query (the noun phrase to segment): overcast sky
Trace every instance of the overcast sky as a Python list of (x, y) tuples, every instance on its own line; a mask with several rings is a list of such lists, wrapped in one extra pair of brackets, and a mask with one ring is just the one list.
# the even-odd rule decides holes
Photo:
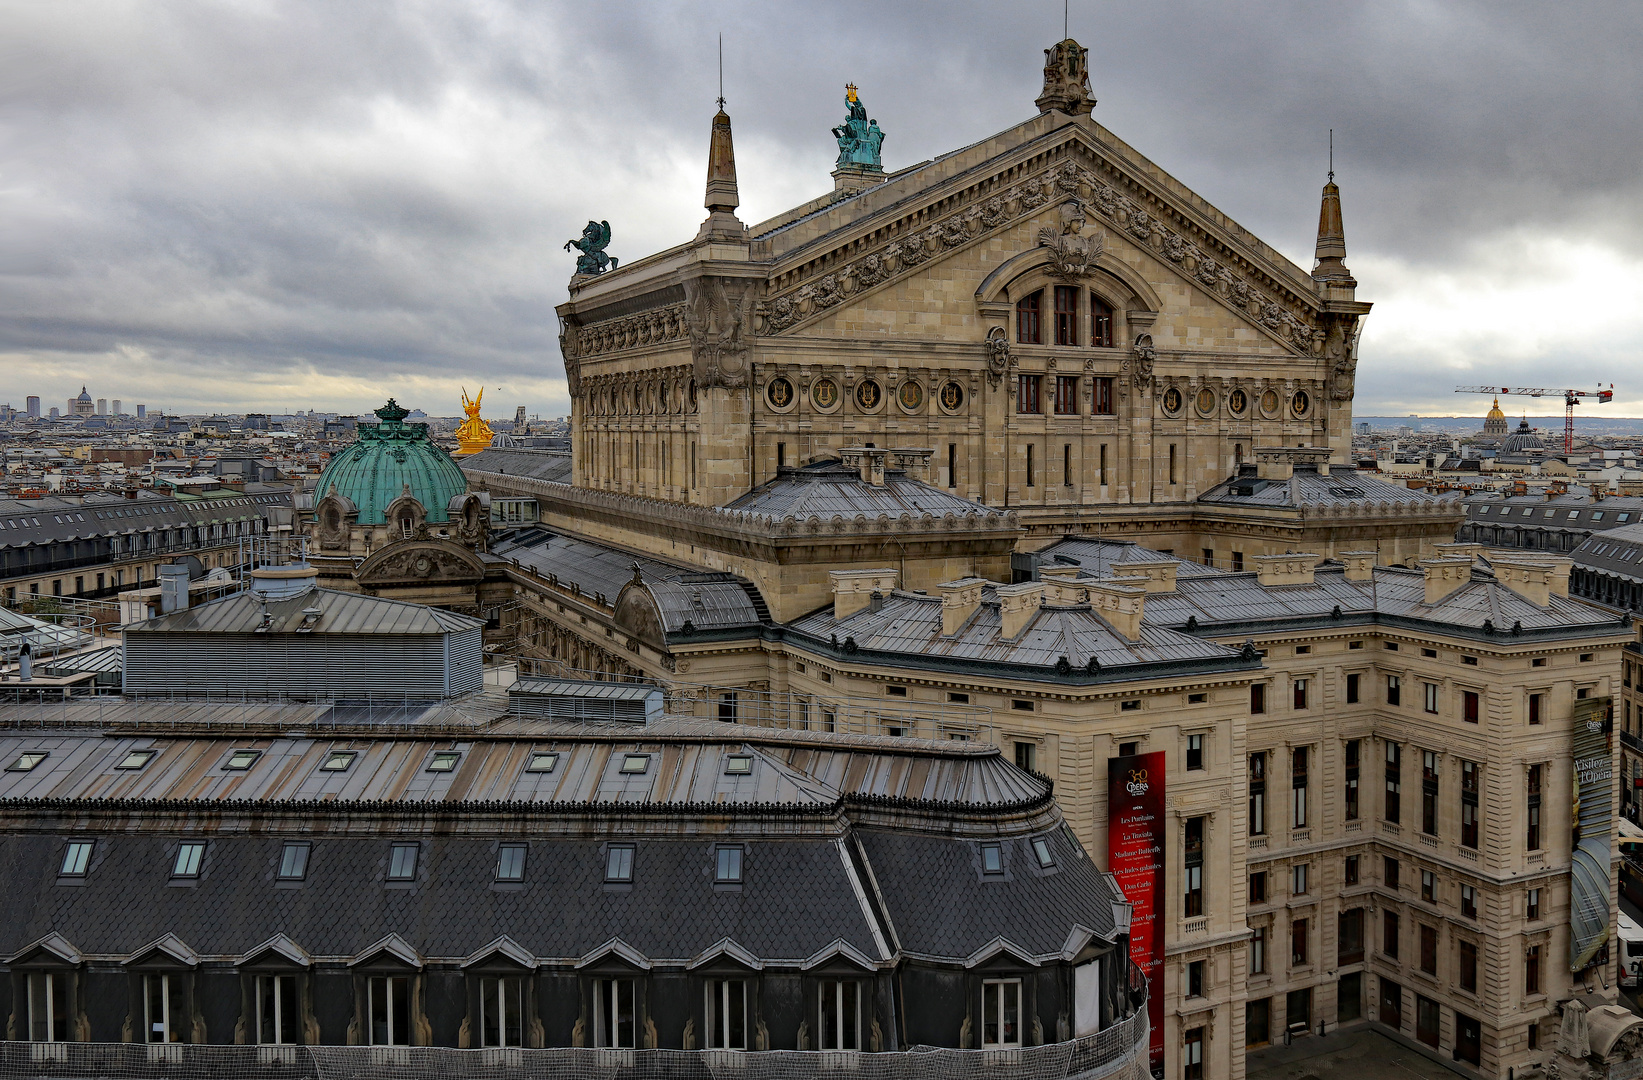
[[(1062, 4), (1049, 2), (740, 3), (580, 2), (113, 3), (0, 1), (0, 401), (40, 393), (47, 408), (78, 392), (167, 408), (367, 410), (389, 395), (438, 415), (458, 413), (458, 385), (486, 386), (488, 416), (568, 412), (554, 316), (575, 261), (561, 246), (590, 218), (611, 220), (613, 255), (630, 260), (690, 238), (699, 224), (719, 31), (725, 34), (725, 95), (734, 121), (743, 221), (755, 222), (829, 189), (844, 82), (853, 81), (884, 131), (884, 164), (901, 168), (1032, 117), (1045, 47), (1061, 37)], [(1309, 269), (1330, 127), (1358, 296), (1376, 304), (1363, 337), (1356, 412), (1363, 414), (1482, 412), (1488, 402), (1452, 394), (1458, 382), (1618, 387), (1611, 415), (1643, 415), (1643, 64), (1643, 3), (1204, 3), (1072, 1), (1071, 34), (1090, 48), (1097, 119), (1222, 210)]]

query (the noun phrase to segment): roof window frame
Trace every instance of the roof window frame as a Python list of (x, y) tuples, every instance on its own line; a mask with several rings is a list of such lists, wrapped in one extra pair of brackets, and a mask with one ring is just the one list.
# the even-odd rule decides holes
[[(312, 843), (308, 841), (287, 840), (282, 842), (279, 863), (276, 869), (276, 881), (285, 882), (299, 882), (306, 881), (307, 870), (312, 856)], [(291, 872), (289, 854), (300, 849), (302, 853), (293, 872)]]
[[(263, 754), (262, 750), (251, 748), (232, 749), (222, 763), (221, 770), (242, 772), (247, 771), (253, 767)], [(242, 764), (235, 763), (240, 759), (249, 754), (249, 759)]]
[[(978, 845), (978, 856), (982, 874), (984, 878), (1002, 878), (1005, 874), (1003, 861), (1002, 844), (997, 841), (986, 841)], [(989, 854), (993, 857), (992, 865), (989, 864)]]
[(204, 861), (209, 841), (197, 839), (185, 839), (180, 841), (173, 856), (170, 876), (172, 880), (197, 880), (203, 876)]
[(433, 750), (429, 755), (423, 771), (429, 773), (438, 773), (443, 774), (454, 773), (460, 765), (463, 755), (462, 751), (450, 749)]
[(724, 771), (725, 775), (736, 776), (744, 776), (751, 775), (753, 770), (753, 757), (751, 753), (740, 752), (727, 755), (725, 759)]
[(649, 764), (652, 755), (648, 753), (624, 753), (618, 769), (618, 775), (644, 775), (648, 773)]
[(50, 750), (24, 750), (5, 768), (6, 772), (24, 773), (31, 772), (50, 757)]
[(159, 755), (159, 750), (155, 748), (140, 748), (129, 750), (115, 766), (117, 770), (141, 771)]
[[(556, 770), (560, 756), (560, 752), (555, 750), (533, 750), (528, 754), (524, 772), (534, 774), (551, 774)], [(538, 765), (545, 758), (546, 765)]]
[[(636, 843), (613, 843), (606, 845), (604, 853), (604, 883), (608, 885), (631, 886), (634, 880), (636, 857)], [(625, 860), (621, 858), (620, 853), (625, 853)]]
[[(415, 841), (395, 841), (390, 844), (389, 856), (384, 876), (385, 884), (406, 884), (416, 882), (420, 860), (420, 843)], [(409, 851), (409, 866), (405, 865), (400, 852)]]
[(1055, 868), (1057, 864), (1054, 853), (1049, 844), (1048, 834), (1031, 837), (1029, 843), (1040, 870), (1050, 870)]
[[(95, 854), (96, 843), (95, 839), (86, 839), (70, 838), (65, 844), (62, 860), (59, 865), (59, 877), (77, 880), (82, 880), (88, 876), (92, 859)], [(77, 860), (71, 861), (75, 855), (81, 856)]]
[(337, 773), (346, 773), (351, 770), (352, 766), (359, 755), (359, 751), (348, 749), (341, 750), (333, 749), (328, 751), (318, 767), (318, 771)]

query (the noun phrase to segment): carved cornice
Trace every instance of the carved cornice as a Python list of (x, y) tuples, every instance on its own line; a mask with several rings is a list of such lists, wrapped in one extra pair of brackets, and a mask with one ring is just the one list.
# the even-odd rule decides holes
[(562, 348), (566, 348), (567, 360), (573, 354), (579, 359), (689, 339), (688, 304), (678, 303), (589, 325), (568, 326), (562, 337)]

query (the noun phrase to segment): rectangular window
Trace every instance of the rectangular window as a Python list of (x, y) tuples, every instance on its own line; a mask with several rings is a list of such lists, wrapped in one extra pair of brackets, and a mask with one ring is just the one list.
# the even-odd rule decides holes
[(1040, 307), (1041, 293), (1036, 292), (1021, 299), (1017, 305), (1017, 343), (1028, 344), (1042, 344), (1041, 314)]
[(401, 881), (412, 880), (415, 876), (419, 845), (415, 844), (393, 844), (391, 850), (391, 856), (387, 878), (391, 881)]
[(180, 844), (175, 858), (172, 876), (179, 878), (191, 878), (199, 876), (206, 843), (197, 841), (188, 841)]
[(1058, 285), (1054, 287), (1055, 343), (1060, 346), (1075, 346), (1079, 344), (1078, 336), (1078, 301), (1079, 289), (1075, 286)]
[(1308, 747), (1294, 748), (1292, 755), (1292, 828), (1297, 829), (1305, 828), (1307, 824)]
[(1069, 487), (1073, 485), (1072, 444), (1064, 444), (1063, 451), (1063, 485)]
[(987, 843), (980, 846), (983, 873), (991, 875), (1002, 874), (1003, 870), (1002, 863), (1001, 845), (996, 843)]
[(1459, 962), (1459, 984), (1462, 990), (1475, 993), (1477, 989), (1477, 948), (1475, 942), (1461, 941), (1458, 946)]
[(1421, 995), (1417, 995), (1416, 1038), (1421, 1042), (1433, 1048), (1438, 1047), (1440, 1035), (1440, 1007), (1438, 1003)]
[(1385, 790), (1385, 820), (1396, 825), (1401, 819), (1401, 748), (1399, 744), (1388, 742), (1386, 747)]
[(1541, 888), (1532, 888), (1527, 891), (1526, 902), (1526, 918), (1531, 921), (1538, 920), (1541, 915)]
[(93, 841), (70, 841), (66, 847), (60, 871), (61, 876), (72, 877), (83, 877), (87, 872), (93, 848)]
[(1292, 896), (1305, 896), (1308, 892), (1309, 864), (1297, 864), (1292, 867)]
[(507, 843), (499, 846), (496, 873), (496, 880), (504, 882), (517, 882), (523, 880), (526, 854), (526, 844)]
[(526, 772), (543, 773), (552, 772), (557, 763), (558, 754), (550, 751), (533, 751), (525, 770)]
[(820, 1050), (862, 1050), (860, 1009), (862, 997), (862, 983), (854, 980), (823, 980), (820, 985), (818, 1029)]
[(1189, 961), (1187, 968), (1186, 989), (1186, 996), (1190, 998), (1204, 996), (1205, 986), (1205, 960)]
[(1397, 913), (1389, 909), (1383, 909), (1382, 916), (1382, 953), (1390, 959), (1397, 960), (1399, 953), (1399, 940), (1400, 936), (1399, 917)]
[(636, 1044), (635, 984), (633, 979), (610, 978), (594, 980), (594, 1046), (601, 1048), (634, 1048)]
[(1479, 847), (1480, 820), (1479, 805), (1481, 767), (1477, 762), (1461, 761), (1461, 842), (1463, 846), (1474, 850)]
[(1014, 746), (1014, 754), (1016, 766), (1024, 771), (1035, 772), (1036, 758), (1036, 743), (1024, 741), (1015, 741)]
[(1202, 1080), (1205, 1075), (1203, 1059), (1204, 1027), (1195, 1027), (1185, 1031), (1183, 1038), (1183, 1080)]
[(1308, 706), (1308, 679), (1295, 679), (1293, 683), (1293, 709), (1298, 710), (1306, 710)]
[(1258, 871), (1249, 874), (1249, 903), (1253, 905), (1266, 903), (1267, 898), (1267, 871)]
[(1036, 414), (1040, 412), (1039, 393), (1040, 377), (1036, 375), (1019, 374), (1017, 390), (1017, 413), (1022, 414)]
[[(736, 692), (726, 692), (719, 696), (717, 709), (719, 722), (738, 723), (738, 698)], [(623, 771), (627, 771), (625, 767)]]
[(256, 979), (257, 1041), (261, 1044), (294, 1044), (301, 1043), (296, 979), (295, 975), (258, 975)]
[(1112, 307), (1099, 298), (1091, 294), (1092, 322), (1091, 346), (1111, 348), (1114, 342), (1113, 313)]
[(705, 1012), (706, 1044), (709, 1049), (747, 1050), (746, 1027), (746, 982), (738, 979), (711, 979), (706, 982), (706, 1007)]
[(1267, 931), (1266, 927), (1253, 928), (1249, 951), (1249, 971), (1251, 975), (1265, 974), (1267, 968), (1266, 959)]
[(1465, 722), (1476, 724), (1480, 722), (1480, 702), (1479, 693), (1472, 691), (1463, 691), (1463, 718)]
[(1401, 887), (1400, 863), (1396, 858), (1389, 856), (1383, 856), (1383, 877), (1386, 887), (1395, 891)]
[(1174, 485), (1178, 483), (1177, 472), (1177, 448), (1175, 444), (1168, 444), (1168, 480), (1169, 484)]
[(1114, 380), (1110, 377), (1097, 377), (1092, 380), (1092, 414), (1106, 416), (1115, 415), (1114, 400)]
[(63, 1042), (71, 1040), (70, 1023), (73, 1013), (68, 997), (70, 977), (64, 974), (50, 973), (35, 973), (27, 975), (27, 999), (26, 1038), (35, 1042)]
[(1542, 723), (1542, 694), (1537, 693), (1528, 695), (1528, 724), (1533, 725), (1538, 725)]
[(1528, 767), (1526, 790), (1527, 794), (1526, 850), (1538, 850), (1541, 846), (1541, 809), (1543, 765), (1534, 763)]
[(1422, 869), (1420, 893), (1422, 900), (1429, 903), (1436, 903), (1437, 880), (1434, 872)]
[(320, 766), (320, 771), (332, 771), (339, 772), (348, 770), (358, 752), (345, 750), (343, 751), (330, 751)]
[(453, 772), (460, 760), (461, 754), (456, 751), (438, 751), (431, 755), (426, 768), (427, 772)]
[[(632, 775), (644, 774), (648, 768), (649, 754), (626, 754), (623, 758), (619, 771), (621, 774)], [(721, 714), (722, 716), (723, 705), (721, 701)]]
[(1291, 966), (1302, 966), (1308, 963), (1308, 919), (1294, 919), (1291, 924)]
[(1355, 908), (1340, 912), (1338, 920), (1338, 963), (1343, 965), (1363, 962), (1364, 956), (1364, 908)]
[(1055, 378), (1055, 398), (1054, 407), (1056, 415), (1075, 415), (1079, 414), (1078, 401), (1079, 377), (1062, 375)]
[(1262, 714), (1266, 713), (1265, 704), (1265, 684), (1255, 683), (1250, 686), (1250, 714)]
[(1184, 896), (1183, 917), (1190, 918), (1203, 915), (1203, 875), (1205, 818), (1201, 816), (1187, 818), (1184, 827), (1184, 869), (1183, 884)]
[(130, 770), (139, 770), (146, 766), (157, 754), (157, 750), (148, 749), (132, 750), (122, 758), (116, 768)]
[(1359, 819), (1360, 740), (1347, 740), (1344, 746), (1344, 775), (1343, 804), (1344, 820), (1352, 821)]
[(1387, 675), (1386, 680), (1386, 701), (1389, 706), (1396, 706), (1401, 704), (1401, 679), (1394, 675)]
[(370, 1019), (369, 1044), (387, 1046), (409, 1046), (411, 1041), (410, 1000), (410, 978), (406, 976), (372, 976), (367, 979), (367, 1012)]
[(145, 990), (145, 1023), (146, 1041), (150, 1043), (184, 1042), (188, 1030), (185, 985), (186, 976), (181, 974), (148, 974), (144, 976)]
[(716, 849), (716, 883), (740, 883), (742, 879), (742, 865), (743, 849), (738, 846), (721, 846)]
[(982, 1031), (982, 1049), (1014, 1048), (1021, 1046), (1021, 981), (1017, 979), (1004, 980), (984, 980), (983, 987)]
[(1463, 884), (1460, 888), (1461, 908), (1462, 917), (1477, 920), (1477, 896), (1475, 887)]
[(283, 844), (278, 875), (279, 880), (303, 880), (306, 875), (306, 868), (310, 852), (310, 844), (306, 842), (287, 842)]
[(1439, 792), (1438, 756), (1435, 752), (1422, 751), (1422, 832), (1428, 835), (1437, 835), (1438, 829), (1437, 813)]
[(1541, 962), (1542, 948), (1539, 944), (1526, 948), (1524, 991), (1526, 995), (1538, 995), (1541, 991)]
[(1343, 865), (1343, 883), (1348, 886), (1358, 885), (1360, 881), (1359, 860), (1359, 855), (1351, 855), (1345, 857)]
[(1265, 1045), (1270, 1042), (1270, 999), (1246, 1001), (1246, 1046), (1251, 1048)]
[(1186, 768), (1190, 771), (1203, 770), (1205, 766), (1203, 757), (1204, 741), (1205, 736), (1201, 734), (1187, 735), (1186, 762)]
[(1426, 973), (1435, 975), (1437, 971), (1437, 931), (1435, 927), (1422, 924), (1419, 928), (1420, 950), (1420, 970)]
[(1266, 831), (1265, 823), (1266, 765), (1267, 756), (1265, 752), (1258, 752), (1249, 755), (1249, 830), (1251, 835), (1264, 835)]
[(1360, 675), (1356, 673), (1346, 675), (1346, 703), (1351, 704), (1358, 703), (1360, 694)]
[(1436, 683), (1423, 683), (1424, 697), (1424, 711), (1429, 714), (1437, 714), (1439, 710), (1439, 688)]
[(947, 485), (949, 489), (957, 489), (956, 444), (949, 443), (947, 447)]
[(629, 883), (633, 880), (633, 869), (635, 849), (633, 845), (613, 844), (607, 848), (606, 882)]
[(248, 770), (261, 755), (261, 751), (250, 749), (232, 751), (223, 766), (224, 770), (235, 771)]
[(1026, 466), (1026, 473), (1025, 478), (1027, 487), (1036, 487), (1036, 473), (1035, 450), (1034, 444), (1028, 443), (1025, 448)]

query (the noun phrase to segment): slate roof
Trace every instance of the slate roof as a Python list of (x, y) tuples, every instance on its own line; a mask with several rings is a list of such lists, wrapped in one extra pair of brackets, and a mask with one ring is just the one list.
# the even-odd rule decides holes
[(0, 547), (17, 547), (210, 525), (268, 517), (272, 509), (290, 505), (287, 488), (255, 485), (263, 490), (219, 498), (186, 501), (142, 489), (134, 500), (113, 493), (70, 498), (56, 497), (24, 500), (0, 499)]
[(844, 516), (847, 520), (857, 515), (898, 517), (905, 512), (916, 518), (927, 513), (939, 518), (951, 513), (960, 516), (992, 514), (992, 509), (909, 477), (903, 470), (887, 469), (883, 486), (865, 483), (856, 469), (846, 467), (836, 460), (825, 460), (797, 468), (781, 468), (777, 477), (756, 487), (727, 505), (728, 510), (750, 512), (775, 519)]
[(498, 447), (494, 445), (475, 454), (457, 458), (458, 465), (465, 471), (497, 473), (559, 483), (571, 483), (572, 459), (570, 453), (564, 451)]
[(1587, 570), (1620, 577), (1633, 582), (1643, 582), (1643, 521), (1636, 524), (1618, 526), (1592, 535), (1570, 554), (1575, 565)]
[(1332, 466), (1328, 476), (1298, 465), (1288, 480), (1267, 480), (1258, 478), (1256, 464), (1249, 463), (1240, 467), (1239, 474), (1205, 492), (1197, 501), (1216, 505), (1285, 508), (1388, 503), (1409, 504), (1436, 509), (1443, 503), (1458, 501), (1456, 493), (1436, 496), (1391, 482), (1348, 466)]
[(1134, 563), (1154, 563), (1167, 560), (1175, 562), (1177, 577), (1214, 575), (1216, 571), (1197, 562), (1151, 549), (1133, 541), (1069, 536), (1050, 547), (1035, 553), (1039, 565), (1077, 565), (1099, 576), (1105, 576), (1112, 567)]
[(1643, 496), (1610, 496), (1596, 502), (1586, 494), (1565, 493), (1548, 499), (1543, 495), (1504, 496), (1493, 494), (1472, 496), (1465, 500), (1468, 525), (1555, 531), (1585, 534), (1606, 531), (1643, 522)]
[[(482, 627), (483, 621), (434, 607), (337, 590), (312, 587), (291, 597), (265, 602), (252, 592), (243, 592), (127, 626), (126, 633), (252, 633), (264, 626), (265, 612), (269, 619), (264, 633), (363, 634), (408, 635), (452, 633)], [(310, 622), (305, 612), (317, 608), (320, 614)]]

